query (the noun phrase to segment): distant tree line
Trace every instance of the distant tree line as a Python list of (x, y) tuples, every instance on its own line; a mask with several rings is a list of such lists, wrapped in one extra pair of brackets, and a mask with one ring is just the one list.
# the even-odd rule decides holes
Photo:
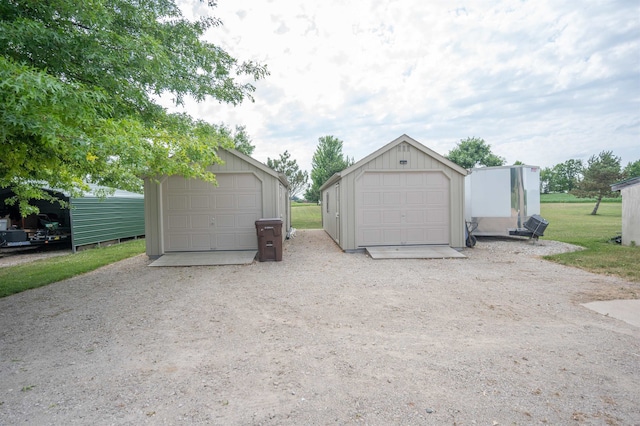
[(602, 198), (609, 197), (616, 197), (620, 194), (611, 191), (611, 184), (627, 179), (640, 176), (640, 160), (628, 163), (623, 169), (621, 165), (621, 158), (614, 155), (612, 151), (603, 151), (598, 154), (590, 157), (585, 164), (581, 160), (571, 159), (559, 164), (542, 169), (540, 177), (541, 193), (561, 192), (569, 193), (579, 198), (596, 198), (596, 204), (591, 214), (596, 215)]
[(597, 156), (592, 156), (587, 162), (586, 167), (582, 160), (575, 159), (571, 159), (559, 164), (549, 167), (543, 168), (540, 175), (541, 193), (557, 193), (559, 192), (570, 193), (577, 189), (579, 184), (584, 178), (585, 169), (605, 169), (609, 168), (612, 171), (611, 176), (615, 178), (610, 184), (620, 180), (640, 176), (640, 160), (628, 163), (623, 169), (621, 166), (620, 158), (616, 157), (609, 151), (603, 151)]

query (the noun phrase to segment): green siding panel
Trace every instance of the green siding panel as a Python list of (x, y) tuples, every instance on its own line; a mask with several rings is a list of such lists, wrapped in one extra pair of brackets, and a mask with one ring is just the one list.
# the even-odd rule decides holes
[(97, 198), (91, 197), (89, 198), (71, 198), (71, 208), (70, 213), (71, 217), (72, 243), (74, 247), (119, 239), (131, 238), (145, 235), (144, 212), (144, 198)]

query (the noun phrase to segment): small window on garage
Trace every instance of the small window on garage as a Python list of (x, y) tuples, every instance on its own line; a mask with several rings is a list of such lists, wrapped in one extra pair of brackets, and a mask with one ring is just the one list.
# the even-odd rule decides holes
[(325, 198), (326, 212), (329, 213), (329, 194), (327, 191), (325, 194)]

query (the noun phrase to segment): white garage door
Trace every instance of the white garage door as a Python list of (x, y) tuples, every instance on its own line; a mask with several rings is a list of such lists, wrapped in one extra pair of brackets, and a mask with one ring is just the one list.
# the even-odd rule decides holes
[(178, 176), (169, 177), (163, 184), (163, 209), (164, 245), (165, 251), (192, 251), (257, 249), (257, 241), (255, 221), (262, 217), (262, 190), (261, 181), (254, 175), (249, 173), (217, 174), (218, 187), (200, 180), (188, 180)]
[(356, 183), (356, 238), (358, 246), (435, 244), (449, 244), (449, 181), (445, 175), (439, 172), (365, 172)]

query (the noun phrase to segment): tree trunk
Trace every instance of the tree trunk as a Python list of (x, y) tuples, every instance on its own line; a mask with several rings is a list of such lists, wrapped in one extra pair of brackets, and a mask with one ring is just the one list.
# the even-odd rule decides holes
[(596, 205), (591, 213), (591, 215), (596, 215), (601, 201), (603, 197), (602, 195), (599, 195), (597, 199)]

